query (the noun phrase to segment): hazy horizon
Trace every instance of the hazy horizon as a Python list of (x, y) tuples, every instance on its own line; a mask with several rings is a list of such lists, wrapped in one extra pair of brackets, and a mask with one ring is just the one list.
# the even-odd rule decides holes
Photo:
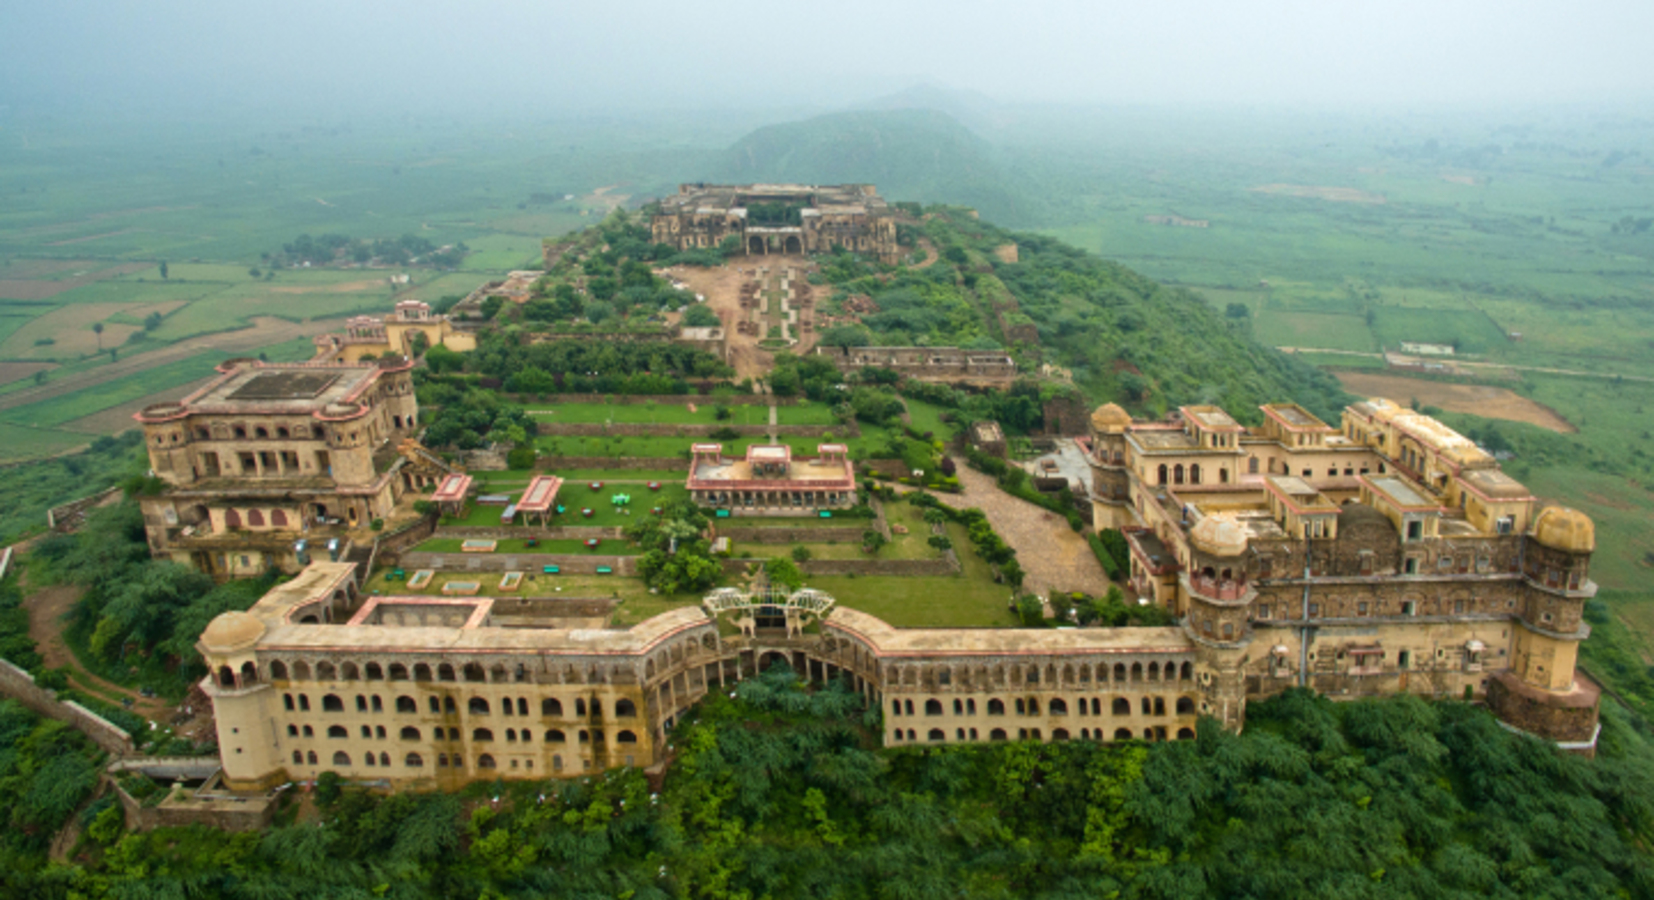
[(181, 2), (121, 6), (69, 0), (49, 5), (13, 5), (0, 32), (0, 105), (16, 113), (127, 111), (180, 118), (291, 109), (323, 117), (374, 114), (489, 115), (630, 114), (704, 109), (800, 116), (862, 103), (920, 84), (937, 85), (1009, 105), (1302, 110), (1362, 114), (1482, 108), (1619, 108), (1654, 98), (1654, 69), (1640, 59), (1641, 39), (1654, 31), (1654, 4), (1594, 3), (1403, 2), (1350, 7), (1282, 0), (1138, 4), (1035, 3), (1009, 11), (981, 2), (887, 6), (854, 0), (824, 12), (660, 6), (625, 0), (589, 9), (566, 9), (514, 0), (461, 7), (430, 2), (331, 5), (305, 0), (278, 6)]

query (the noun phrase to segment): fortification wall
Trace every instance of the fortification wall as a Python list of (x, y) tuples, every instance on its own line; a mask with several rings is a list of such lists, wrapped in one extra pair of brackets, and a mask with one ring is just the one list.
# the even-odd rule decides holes
[(73, 701), (59, 701), (55, 691), (40, 687), (30, 674), (6, 660), (0, 659), (0, 694), (15, 699), (34, 712), (66, 723), (80, 731), (106, 752), (119, 756), (134, 753), (132, 738), (123, 730), (97, 714)]
[(411, 552), (402, 555), (401, 564), (404, 569), (432, 568), (451, 574), (478, 573), (502, 573), (509, 570), (540, 573), (546, 565), (557, 565), (564, 574), (596, 574), (599, 567), (610, 567), (615, 575), (632, 576), (637, 574), (637, 557), (594, 554), (480, 554)]

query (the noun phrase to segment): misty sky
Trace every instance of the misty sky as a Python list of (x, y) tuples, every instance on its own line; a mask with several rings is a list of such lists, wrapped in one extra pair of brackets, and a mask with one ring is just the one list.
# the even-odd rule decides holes
[(935, 0), (928, 2), (708, 3), (619, 0), (591, 3), (402, 0), (398, 2), (211, 0), (204, 2), (89, 2), (85, 0), (0, 0), (0, 103), (28, 109), (64, 102), (208, 112), (224, 105), (345, 112), (361, 109), (462, 110), (699, 107), (848, 104), (925, 81), (1013, 102), (1312, 104), (1322, 106), (1635, 102), (1654, 99), (1654, 67), (1646, 53), (1654, 28), (1651, 0), (1527, 2), (1521, 0), (1392, 0), (1365, 2), (1271, 0), (1094, 2)]

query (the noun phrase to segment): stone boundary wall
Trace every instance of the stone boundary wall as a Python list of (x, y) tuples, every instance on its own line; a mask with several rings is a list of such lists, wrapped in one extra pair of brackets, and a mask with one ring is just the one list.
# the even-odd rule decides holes
[(611, 598), (580, 597), (574, 598), (536, 596), (528, 597), (495, 597), (495, 602), (491, 616), (511, 620), (523, 617), (584, 617), (607, 616), (612, 613), (617, 601)]
[(448, 575), (461, 575), (469, 573), (501, 573), (508, 571), (507, 560), (516, 562), (513, 569), (533, 574), (541, 572), (545, 565), (558, 565), (564, 574), (595, 574), (598, 566), (610, 566), (614, 575), (633, 576), (637, 574), (637, 556), (621, 556), (570, 554), (503, 553), (483, 554), (412, 552), (402, 555), (401, 564), (405, 570), (434, 569)]
[(90, 710), (73, 701), (58, 701), (55, 691), (39, 687), (30, 674), (6, 660), (0, 659), (0, 694), (16, 699), (25, 706), (37, 713), (66, 723), (80, 731), (106, 752), (119, 756), (134, 753), (133, 739), (126, 732)]
[[(617, 436), (682, 436), (688, 438), (711, 438), (714, 432), (727, 428), (744, 437), (767, 435), (771, 429), (769, 425), (726, 424), (620, 423), (558, 423), (538, 422), (536, 434), (544, 436), (594, 437)], [(779, 436), (824, 437), (831, 432), (834, 436), (854, 437), (860, 436), (859, 428), (848, 425), (793, 425), (777, 424), (774, 429)]]
[(875, 519), (856, 520), (867, 524), (854, 527), (827, 527), (767, 528), (748, 526), (716, 526), (716, 536), (727, 537), (734, 543), (772, 544), (813, 543), (848, 543), (861, 541), (863, 532), (878, 527)]
[[(811, 559), (797, 565), (806, 576), (842, 576), (846, 575), (928, 577), (953, 575), (960, 571), (956, 555), (948, 554), (940, 558), (927, 560), (861, 559), (833, 560)], [(726, 573), (739, 575), (744, 572), (747, 566), (759, 562), (760, 558), (732, 558), (721, 560)]]
[(365, 584), (383, 557), (384, 561), (393, 561), (398, 559), (404, 551), (422, 542), (433, 535), (437, 529), (438, 516), (433, 514), (424, 517), (391, 533), (381, 535), (376, 538), (366, 566), (357, 573), (358, 584)]
[(542, 540), (571, 539), (584, 540), (588, 538), (611, 539), (622, 539), (622, 527), (570, 526), (560, 526), (545, 528), (534, 528), (526, 526), (444, 526), (437, 529), (436, 537), (470, 539), (538, 539)]
[(179, 827), (193, 825), (203, 825), (229, 832), (250, 832), (262, 830), (270, 825), (276, 806), (272, 799), (263, 795), (251, 797), (226, 793), (186, 792), (187, 800), (181, 802), (169, 797), (158, 805), (146, 807), (129, 795), (114, 779), (109, 778), (123, 811), (126, 825), (130, 830), (148, 830), (159, 827)]
[(700, 405), (767, 405), (789, 406), (798, 404), (797, 398), (776, 396), (765, 394), (742, 394), (719, 396), (693, 394), (675, 395), (580, 394), (576, 393), (549, 393), (544, 395), (547, 399), (541, 402), (539, 394), (501, 393), (506, 397), (523, 404), (543, 402), (549, 404), (585, 404), (612, 403), (616, 405), (639, 405), (651, 402), (662, 404), (685, 405), (692, 403)]
[(112, 487), (93, 495), (77, 499), (52, 508), (47, 511), (48, 530), (66, 533), (74, 531), (83, 523), (86, 510), (99, 505), (112, 496), (121, 492), (120, 487)]
[(554, 471), (561, 469), (661, 470), (688, 471), (690, 461), (685, 457), (619, 457), (597, 456), (540, 456), (536, 462), (536, 468)]

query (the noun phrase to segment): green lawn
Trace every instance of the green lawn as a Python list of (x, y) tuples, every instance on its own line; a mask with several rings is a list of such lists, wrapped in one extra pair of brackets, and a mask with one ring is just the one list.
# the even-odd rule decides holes
[[(724, 455), (731, 457), (742, 457), (749, 445), (769, 443), (767, 437), (761, 435), (725, 441), (675, 436), (612, 436), (596, 437), (542, 436), (536, 437), (536, 445), (542, 454), (561, 456), (645, 457), (650, 458), (685, 457), (693, 443), (712, 442), (723, 444)], [(869, 451), (884, 445), (884, 429), (862, 425), (862, 437), (846, 439), (846, 435), (836, 435), (838, 442), (847, 443), (853, 460), (866, 458)], [(815, 456), (819, 445), (830, 441), (824, 437), (804, 437), (781, 435), (780, 442), (791, 446), (795, 457)]]
[(955, 426), (942, 422), (941, 415), (948, 410), (932, 404), (908, 398), (905, 401), (909, 414), (912, 428), (919, 433), (932, 432), (938, 439), (945, 439), (954, 432)]
[(988, 565), (975, 555), (961, 526), (950, 522), (947, 528), (961, 561), (963, 572), (955, 576), (908, 578), (889, 576), (834, 576), (807, 579), (808, 586), (823, 590), (834, 596), (838, 603), (876, 616), (896, 627), (1015, 627), (1019, 622), (1009, 608), (1010, 587), (993, 583)]

